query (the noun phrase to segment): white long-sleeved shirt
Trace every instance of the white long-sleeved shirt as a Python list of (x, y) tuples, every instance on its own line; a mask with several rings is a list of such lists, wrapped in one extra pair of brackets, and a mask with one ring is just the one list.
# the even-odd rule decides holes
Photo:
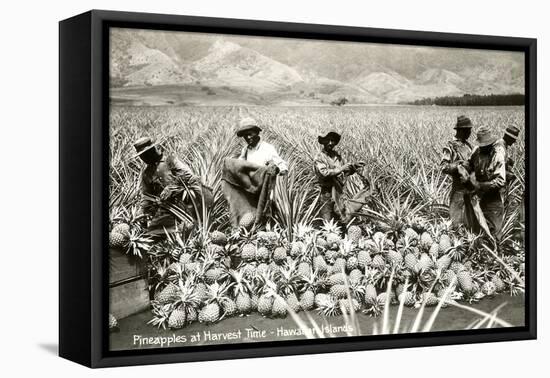
[(283, 172), (288, 171), (288, 166), (286, 162), (280, 157), (277, 151), (274, 146), (264, 141), (261, 141), (253, 148), (246, 146), (242, 149), (239, 159), (249, 161), (262, 166), (272, 163), (276, 165), (282, 173)]

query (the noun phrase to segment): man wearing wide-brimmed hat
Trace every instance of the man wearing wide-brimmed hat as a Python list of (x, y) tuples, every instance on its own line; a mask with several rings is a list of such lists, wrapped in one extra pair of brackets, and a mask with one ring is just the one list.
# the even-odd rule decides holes
[(467, 173), (462, 166), (466, 164), (472, 152), (473, 148), (468, 141), (471, 134), (472, 124), (471, 120), (465, 116), (461, 115), (454, 126), (455, 132), (455, 136), (453, 140), (449, 141), (443, 149), (441, 164), (443, 172), (452, 178), (452, 182), (450, 194), (449, 213), (451, 221), (455, 225), (467, 224), (467, 218), (465, 214), (465, 201), (468, 201), (468, 192), (463, 182), (465, 181)]
[[(204, 199), (205, 206), (209, 207), (212, 202), (212, 194), (201, 182), (188, 165), (179, 160), (176, 156), (164, 154), (160, 148), (159, 143), (155, 143), (150, 137), (142, 137), (133, 144), (136, 151), (135, 157), (139, 157), (146, 165), (141, 174), (141, 212), (147, 220), (147, 230), (150, 235), (163, 235), (167, 232), (173, 232), (179, 230), (188, 231), (193, 225), (187, 220), (181, 219), (175, 216), (173, 211), (170, 211), (171, 206), (176, 206), (192, 216), (196, 213), (192, 208), (194, 203), (201, 207)], [(183, 196), (184, 192), (189, 195)]]
[(477, 134), (477, 142), (478, 146), (474, 151), (468, 162), (468, 170), (473, 173), (470, 181), (473, 187), (475, 195), (479, 197), (479, 205), (485, 219), (490, 232), (493, 237), (498, 238), (502, 227), (504, 212), (503, 192), (506, 182), (505, 158), (506, 152), (502, 143), (499, 143), (499, 139), (489, 127), (483, 126), (478, 129)]
[(271, 144), (262, 140), (261, 141), (260, 133), (262, 130), (254, 119), (250, 117), (245, 117), (239, 123), (239, 127), (236, 133), (237, 137), (241, 137), (245, 140), (246, 144), (241, 151), (239, 158), (259, 165), (261, 166), (272, 165), (279, 175), (285, 175), (288, 171), (288, 165), (279, 155), (275, 147)]
[(517, 127), (513, 125), (509, 125), (505, 131), (502, 140), (498, 142), (502, 144), (506, 151), (506, 166), (507, 180), (508, 182), (512, 181), (515, 177), (511, 172), (511, 170), (514, 166), (514, 161), (510, 155), (508, 150), (516, 143), (519, 136), (520, 131)]
[(318, 136), (318, 142), (322, 145), (322, 149), (316, 156), (314, 160), (314, 171), (317, 178), (322, 202), (322, 206), (320, 212), (320, 216), (327, 221), (332, 219), (339, 220), (346, 216), (342, 197), (347, 177), (355, 173), (360, 168), (364, 166), (365, 162), (349, 163), (345, 163), (340, 154), (334, 149), (339, 143), (341, 139), (341, 135), (333, 130), (322, 136)]

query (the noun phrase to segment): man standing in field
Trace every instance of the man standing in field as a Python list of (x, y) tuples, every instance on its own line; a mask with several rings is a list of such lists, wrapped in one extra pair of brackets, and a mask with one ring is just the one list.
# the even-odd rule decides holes
[(508, 152), (509, 148), (514, 145), (517, 141), (519, 134), (520, 130), (515, 126), (511, 125), (506, 128), (502, 141), (497, 142), (502, 144), (505, 149), (506, 153), (506, 164), (507, 182), (513, 181), (514, 177), (510, 170), (514, 167), (514, 161)]
[(472, 154), (466, 166), (467, 170), (472, 173), (470, 180), (473, 190), (475, 196), (474, 200), (479, 199), (479, 205), (491, 236), (498, 239), (503, 222), (504, 212), (503, 192), (506, 182), (506, 150), (502, 143), (500, 143), (498, 137), (494, 135), (489, 127), (484, 126), (478, 129), (477, 136), (478, 146)]
[(241, 151), (237, 159), (229, 158), (225, 159), (222, 174), (224, 196), (228, 202), (231, 215), (231, 222), (234, 229), (241, 228), (249, 229), (254, 225), (262, 224), (268, 216), (271, 209), (277, 175), (286, 175), (288, 171), (288, 165), (279, 155), (274, 146), (262, 140), (259, 135), (262, 130), (254, 119), (248, 117), (241, 120), (236, 135), (244, 139), (246, 144)]
[(322, 206), (320, 212), (320, 216), (327, 221), (332, 219), (339, 220), (347, 217), (342, 197), (347, 177), (357, 172), (357, 170), (364, 166), (365, 162), (349, 163), (345, 163), (340, 154), (334, 150), (335, 146), (340, 142), (341, 135), (333, 131), (331, 131), (324, 136), (319, 136), (318, 141), (323, 147), (314, 160), (314, 171), (317, 178), (322, 202)]
[(287, 164), (279, 155), (274, 146), (269, 143), (262, 141), (259, 134), (262, 130), (254, 119), (248, 117), (240, 120), (239, 128), (236, 134), (238, 138), (241, 137), (245, 140), (246, 144), (243, 148), (238, 158), (244, 160), (263, 166), (272, 165), (274, 170), (280, 175), (286, 175), (288, 168)]
[(155, 143), (148, 137), (142, 137), (133, 144), (137, 152), (135, 157), (139, 156), (146, 165), (141, 174), (141, 213), (144, 217), (147, 225), (147, 230), (150, 235), (160, 236), (168, 232), (174, 232), (178, 230), (189, 231), (193, 226), (190, 220), (184, 220), (176, 217), (170, 208), (176, 207), (184, 211), (192, 220), (197, 212), (195, 206), (202, 209), (203, 203), (207, 208), (211, 206), (213, 201), (212, 193), (207, 188), (203, 186), (199, 178), (194, 174), (189, 166), (181, 161), (175, 156), (171, 155), (165, 156)]
[(441, 164), (443, 172), (452, 177), (452, 182), (450, 194), (449, 213), (453, 225), (457, 226), (467, 224), (465, 213), (465, 201), (469, 200), (469, 195), (464, 183), (467, 178), (467, 174), (462, 166), (466, 164), (473, 150), (472, 145), (467, 141), (471, 134), (472, 123), (470, 119), (462, 115), (457, 118), (457, 121), (454, 127), (456, 131), (454, 139), (448, 142), (447, 146), (443, 147), (443, 154)]

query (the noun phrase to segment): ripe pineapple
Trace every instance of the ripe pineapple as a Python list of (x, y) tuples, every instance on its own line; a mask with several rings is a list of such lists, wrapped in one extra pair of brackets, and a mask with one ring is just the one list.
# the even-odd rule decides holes
[(187, 316), (186, 311), (184, 307), (180, 307), (175, 309), (171, 312), (171, 313), (168, 319), (168, 327), (172, 329), (179, 329), (184, 327), (186, 323), (187, 319)]
[(497, 275), (494, 275), (491, 281), (495, 284), (495, 288), (497, 292), (501, 292), (505, 290), (506, 287), (505, 284), (501, 278)]
[(256, 259), (260, 261), (267, 261), (269, 258), (269, 254), (270, 256), (269, 250), (265, 247), (259, 247), (256, 251)]
[(357, 255), (358, 263), (359, 267), (363, 269), (371, 263), (371, 258), (370, 253), (366, 250), (360, 250)]
[(318, 271), (321, 273), (323, 273), (327, 271), (328, 267), (326, 262), (323, 256), (322, 255), (318, 255), (314, 258), (313, 262), (313, 266), (314, 270)]
[(260, 314), (264, 316), (269, 316), (271, 313), (274, 301), (272, 296), (269, 296), (265, 294), (264, 294), (259, 297), (257, 305), (257, 309)]
[(236, 303), (234, 300), (228, 297), (224, 297), (220, 302), (221, 308), (225, 318), (233, 316), (237, 314), (238, 310)]
[(301, 262), (298, 266), (298, 268), (297, 270), (299, 275), (306, 277), (310, 275), (312, 271), (311, 266), (309, 263), (305, 262)]
[(239, 226), (242, 228), (246, 229), (250, 229), (254, 224), (255, 220), (255, 215), (251, 212), (246, 212), (241, 218), (239, 222)]
[(371, 266), (374, 268), (378, 269), (382, 269), (385, 267), (386, 263), (383, 256), (380, 254), (376, 254), (378, 255), (375, 255), (371, 262)]
[(179, 258), (179, 262), (183, 264), (187, 264), (191, 262), (192, 262), (192, 255), (189, 253), (185, 252), (181, 254)]
[(272, 307), (272, 315), (276, 317), (285, 317), (287, 314), (287, 306), (286, 302), (282, 297), (278, 296), (274, 299)]
[(414, 254), (412, 253), (407, 253), (409, 254), (405, 255), (404, 261), (405, 263), (405, 267), (411, 271), (414, 271), (416, 266), (418, 262), (418, 260)]
[(448, 269), (451, 263), (452, 262), (450, 257), (447, 255), (442, 255), (436, 262), (436, 266), (438, 270), (444, 271)]
[(276, 248), (273, 254), (273, 260), (278, 264), (283, 264), (286, 260), (287, 256), (286, 251), (286, 249), (282, 247), (277, 247), (279, 248)]
[(357, 269), (353, 269), (349, 274), (349, 279), (350, 283), (359, 283), (362, 278), (363, 278), (363, 274), (361, 270)]
[(258, 303), (259, 299), (258, 295), (254, 294), (250, 296), (250, 311), (257, 311), (258, 309)]
[(304, 252), (306, 248), (305, 244), (301, 241), (295, 241), (291, 243), (291, 245), (290, 256), (294, 258), (298, 257), (299, 256)]
[(337, 284), (330, 287), (330, 294), (334, 297), (338, 299), (342, 299), (347, 297), (347, 294), (348, 290), (347, 285), (341, 284)]
[(398, 299), (400, 303), (403, 302), (405, 307), (406, 306), (408, 307), (412, 307), (414, 306), (416, 302), (415, 299), (414, 294), (408, 291), (405, 291), (400, 294), (399, 293)]
[(438, 243), (433, 243), (428, 251), (429, 255), (434, 257), (432, 258), (436, 259), (440, 254), (439, 249), (440, 248)]
[(401, 254), (399, 252), (392, 250), (391, 250), (387, 252), (387, 258), (390, 265), (395, 266), (399, 266), (403, 262), (403, 258)]
[(339, 273), (335, 273), (328, 277), (327, 281), (328, 285), (332, 286), (335, 285), (344, 285), (346, 281), (346, 278), (344, 274), (340, 272)]
[(109, 314), (109, 323), (108, 321), (109, 330), (112, 331), (118, 328), (118, 322), (114, 315), (113, 316), (110, 312)]
[(300, 300), (300, 305), (302, 309), (306, 311), (310, 310), (314, 307), (315, 303), (315, 295), (313, 291), (311, 290), (307, 290), (301, 295)]
[(467, 270), (463, 270), (459, 272), (458, 271), (457, 276), (458, 284), (464, 293), (469, 294), (473, 292), (474, 290), (474, 283), (472, 278), (470, 274)]
[(356, 243), (361, 239), (362, 235), (362, 231), (360, 227), (356, 225), (351, 225), (348, 229), (348, 238), (352, 240), (355, 244)]
[(426, 292), (421, 295), (421, 301), (423, 304), (424, 302), (426, 307), (430, 307), (435, 306), (439, 303), (439, 300), (435, 294), (431, 292)]
[(128, 238), (126, 237), (122, 234), (118, 232), (110, 232), (109, 237), (109, 247), (113, 249), (121, 249), (125, 248), (128, 244)]
[(215, 244), (223, 247), (224, 246), (227, 244), (227, 238), (225, 234), (223, 232), (215, 230), (210, 235), (211, 242)]
[(207, 283), (211, 284), (218, 281), (222, 276), (223, 270), (219, 267), (215, 267), (215, 266), (208, 269), (205, 273), (205, 279)]
[(420, 247), (424, 250), (429, 250), (433, 244), (433, 240), (431, 234), (427, 232), (423, 232), (420, 237)]
[(174, 284), (170, 282), (162, 291), (156, 293), (155, 298), (155, 299), (158, 303), (162, 305), (167, 304), (175, 300), (180, 292), (180, 291), (179, 287)]
[(203, 307), (200, 311), (198, 315), (198, 318), (199, 322), (204, 323), (214, 323), (218, 321), (220, 317), (220, 308), (218, 304), (216, 303), (210, 303)]
[(251, 299), (249, 295), (244, 293), (241, 293), (237, 295), (236, 299), (236, 303), (237, 311), (242, 314), (246, 314), (250, 312), (251, 310)]
[(319, 236), (318, 235), (315, 241), (317, 247), (324, 249), (328, 248), (328, 242), (323, 237)]
[(124, 237), (128, 239), (130, 236), (130, 227), (128, 224), (124, 223), (120, 223), (113, 227), (111, 231), (115, 233), (119, 233), (123, 235)]
[(249, 262), (254, 260), (256, 257), (256, 247), (255, 245), (251, 243), (247, 243), (242, 247), (241, 254), (241, 258), (245, 261)]
[(297, 294), (291, 293), (287, 295), (285, 299), (288, 306), (291, 309), (296, 313), (298, 313), (301, 309), (300, 303), (296, 295)]
[(417, 272), (431, 268), (435, 265), (433, 261), (428, 254), (424, 253), (420, 256), (420, 258), (416, 267)]
[(341, 272), (345, 271), (346, 267), (346, 260), (343, 258), (337, 258), (334, 263), (332, 269), (333, 272)]
[(456, 274), (457, 274), (461, 271), (465, 269), (464, 265), (462, 263), (455, 261), (453, 262), (452, 262), (449, 268), (450, 269)]
[(439, 252), (440, 254), (444, 254), (447, 253), (452, 246), (450, 237), (446, 234), (442, 234), (439, 241)]

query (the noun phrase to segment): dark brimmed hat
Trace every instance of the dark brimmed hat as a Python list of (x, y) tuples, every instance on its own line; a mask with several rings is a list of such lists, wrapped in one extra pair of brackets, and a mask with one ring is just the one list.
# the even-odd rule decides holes
[(318, 136), (318, 142), (323, 145), (327, 143), (330, 139), (334, 140), (336, 144), (338, 144), (341, 138), (341, 135), (338, 133), (333, 131), (329, 131), (325, 136)]
[(454, 129), (472, 128), (472, 123), (470, 119), (469, 118), (462, 115), (457, 117), (457, 121), (455, 126)]
[(517, 140), (519, 135), (520, 129), (515, 126), (511, 125), (506, 128), (504, 135), (514, 140)]
[(131, 158), (135, 158), (147, 151), (154, 148), (160, 144), (158, 143), (154, 143), (152, 139), (148, 137), (143, 137), (134, 142), (134, 147), (136, 150), (136, 154)]
[(490, 128), (486, 126), (483, 126), (478, 129), (477, 134), (477, 142), (480, 147), (483, 147), (491, 145), (495, 143), (498, 139), (498, 137), (493, 134)]
[(263, 130), (258, 126), (257, 127), (257, 122), (252, 118), (248, 117), (243, 119), (239, 122), (239, 127), (236, 133), (237, 137), (241, 137), (249, 131), (253, 131), (260, 132)]

